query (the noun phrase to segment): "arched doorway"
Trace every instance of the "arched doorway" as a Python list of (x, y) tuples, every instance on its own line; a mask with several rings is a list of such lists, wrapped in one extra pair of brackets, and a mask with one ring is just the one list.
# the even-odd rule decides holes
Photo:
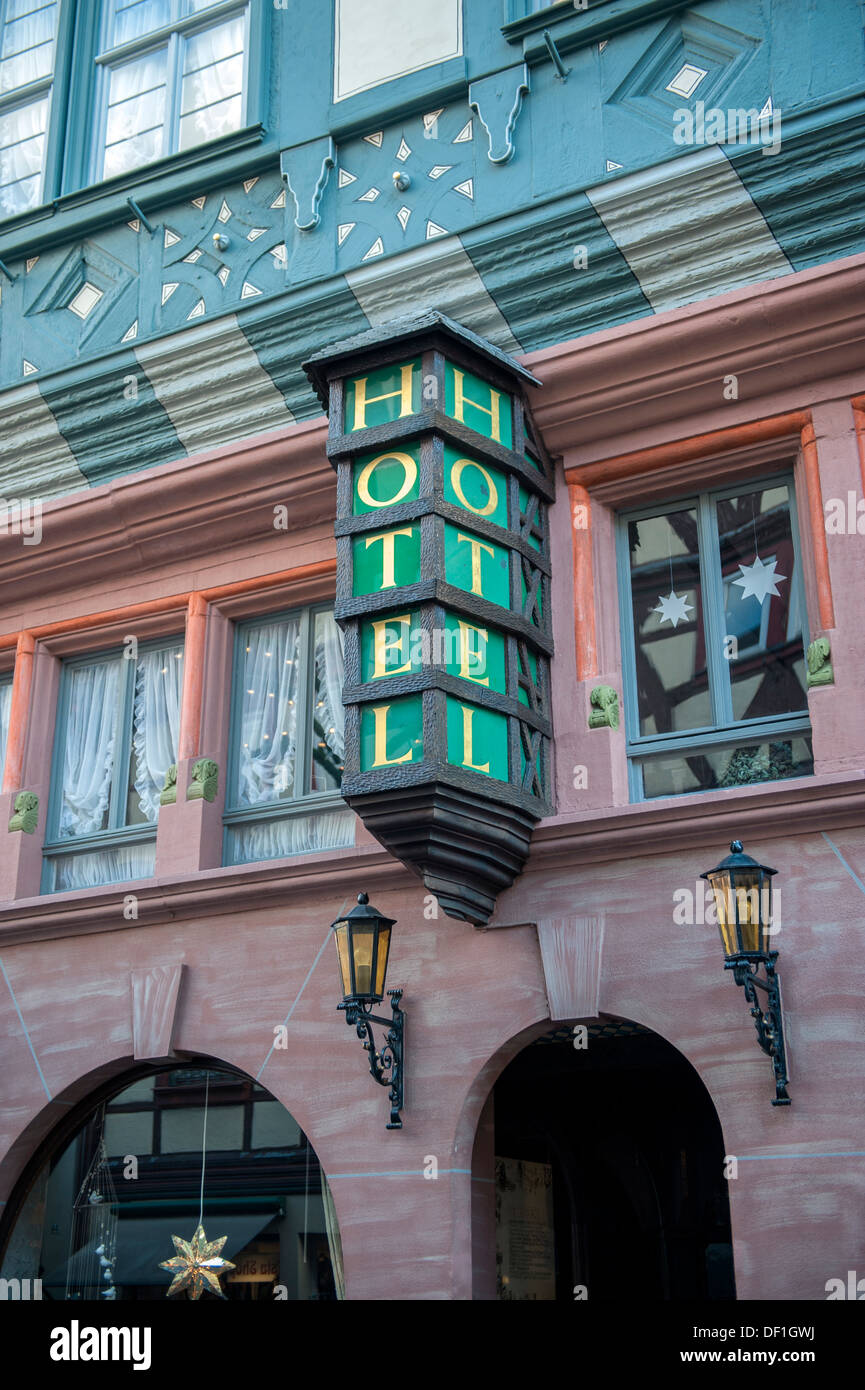
[(720, 1300), (736, 1298), (722, 1130), (710, 1097), (696, 1070), (670, 1043), (644, 1026), (620, 1018), (556, 1026), (522, 1049), (500, 1074), (485, 1108), (475, 1144), (473, 1174), (488, 1181), (475, 1184), (475, 1250), (480, 1229), (489, 1245), (495, 1228), (495, 1269), (488, 1251), (476, 1297), (522, 1300)]
[[(208, 1242), (227, 1237), (218, 1255), (235, 1266), (220, 1272), (219, 1285), (226, 1299), (328, 1300), (342, 1297), (342, 1256), (331, 1194), (313, 1149), (288, 1110), (254, 1079), (209, 1058), (177, 1065), (156, 1064), (136, 1067), (79, 1106), (40, 1150), (9, 1202), (0, 1277), (20, 1281), (12, 1296), (60, 1300), (155, 1300), (166, 1298), (174, 1274), (159, 1267), (177, 1254), (172, 1236), (191, 1242), (201, 1216)], [(183, 1300), (191, 1295), (185, 1287), (171, 1296)], [(202, 1298), (220, 1296), (204, 1287)]]

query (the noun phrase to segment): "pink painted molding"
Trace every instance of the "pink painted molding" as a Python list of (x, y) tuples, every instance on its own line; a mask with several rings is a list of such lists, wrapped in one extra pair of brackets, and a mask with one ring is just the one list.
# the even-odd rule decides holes
[(16, 792), (21, 789), (28, 714), (35, 648), (35, 640), (30, 632), (22, 631), (16, 634), (16, 654), (10, 706), (5, 765), (2, 782), (2, 792)]
[(865, 394), (853, 399), (851, 403), (853, 408), (854, 418), (860, 461), (860, 472), (862, 480), (863, 494), (865, 494)]
[[(5, 944), (130, 929), (176, 920), (191, 920), (206, 930), (209, 919), (225, 914), (246, 914), (249, 910), (272, 909), (306, 900), (314, 904), (338, 894), (356, 894), (359, 879), (367, 892), (417, 887), (417, 878), (372, 840), (368, 846), (234, 867), (212, 869), (170, 877), (110, 885), (90, 890), (21, 899), (0, 907), (0, 952)], [(134, 892), (138, 917), (132, 922), (123, 918), (123, 898)]]
[[(817, 401), (865, 392), (865, 253), (758, 284), (531, 353), (521, 359), (544, 384), (533, 396), (533, 411), (548, 448), (553, 452), (572, 451), (569, 463), (576, 465), (776, 413), (806, 408)], [(738, 399), (724, 399), (724, 379), (732, 374), (738, 378)]]
[[(552, 818), (540, 823), (533, 838), (530, 858), (522, 876), (502, 899), (489, 928), (525, 925), (535, 919), (519, 905), (532, 896), (532, 874), (638, 856), (647, 852), (699, 846), (717, 849), (736, 835), (753, 840), (761, 835), (777, 836), (780, 824), (793, 833), (861, 826), (865, 817), (865, 771), (800, 779), (629, 805), (596, 812)], [(0, 952), (6, 944), (129, 929), (185, 918), (206, 931), (210, 919), (225, 914), (241, 914), (302, 901), (316, 902), (356, 891), (360, 879), (368, 892), (419, 888), (416, 877), (372, 840), (368, 845), (321, 855), (209, 870), (161, 880), (112, 885), (92, 890), (24, 899), (0, 906)], [(123, 896), (131, 891), (136, 894), (138, 918), (132, 923), (123, 919)]]
[(791, 833), (862, 825), (865, 814), (865, 770), (852, 773), (832, 774), (637, 803), (577, 816), (547, 819), (536, 830), (527, 871), (546, 871), (561, 862), (571, 865), (607, 862), (624, 857), (631, 858), (656, 850), (668, 853), (678, 847), (722, 845), (737, 832), (739, 838), (755, 838), (762, 834), (777, 835), (781, 825)]
[(43, 504), (43, 535), (36, 564), (24, 548), (9, 555), (0, 578), (0, 608), (15, 612), (29, 599), (47, 600), (78, 585), (99, 585), (110, 591), (118, 577), (163, 571), (173, 563), (228, 550), (232, 544), (251, 535), (263, 539), (286, 535), (274, 531), (274, 506), (287, 504), (294, 534), (316, 521), (331, 521), (335, 513), (335, 476), (325, 453), (326, 421), (323, 417), (277, 432), (231, 443), (214, 450), (113, 480), (109, 483)]

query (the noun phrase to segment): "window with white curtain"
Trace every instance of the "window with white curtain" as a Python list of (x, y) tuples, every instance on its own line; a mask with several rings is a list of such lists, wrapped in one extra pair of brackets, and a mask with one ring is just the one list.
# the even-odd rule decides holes
[(245, 116), (249, 5), (228, 4), (215, 0), (104, 0), (102, 48), (96, 59), (99, 77), (96, 179), (106, 179), (174, 153), (180, 152), (241, 129)]
[(54, 0), (0, 0), (0, 217), (12, 216), (36, 206), (42, 201), (46, 143), (54, 70), (59, 3)]
[(12, 678), (11, 673), (8, 677), (0, 678), (0, 784), (2, 784), (2, 779), (8, 739), (10, 710), (11, 710)]
[(330, 609), (318, 608), (253, 620), (238, 626), (234, 662), (231, 742), (225, 820), (225, 863), (234, 864), (327, 850), (353, 844), (354, 819), (339, 795), (344, 756), (343, 637)]
[(65, 891), (149, 877), (155, 872), (156, 823), (166, 771), (177, 759), (184, 639), (164, 639), (139, 649), (136, 656), (113, 653), (96, 659), (68, 661), (64, 666), (58, 708), (43, 885), (44, 892)]

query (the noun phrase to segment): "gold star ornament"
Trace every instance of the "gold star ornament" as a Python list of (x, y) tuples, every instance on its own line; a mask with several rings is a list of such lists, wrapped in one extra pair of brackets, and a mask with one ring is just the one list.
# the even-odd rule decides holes
[(175, 1235), (171, 1235), (177, 1254), (170, 1259), (160, 1263), (159, 1267), (175, 1273), (167, 1293), (168, 1297), (188, 1288), (191, 1299), (197, 1300), (206, 1289), (225, 1297), (219, 1282), (220, 1275), (237, 1267), (232, 1263), (219, 1257), (228, 1237), (224, 1236), (208, 1243), (203, 1226), (199, 1224), (191, 1241), (186, 1241)]

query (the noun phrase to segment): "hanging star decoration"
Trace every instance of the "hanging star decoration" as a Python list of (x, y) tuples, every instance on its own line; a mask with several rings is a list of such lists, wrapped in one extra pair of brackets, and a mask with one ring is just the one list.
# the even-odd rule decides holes
[(659, 595), (659, 604), (652, 611), (660, 613), (659, 623), (669, 622), (676, 628), (679, 621), (688, 622), (688, 613), (693, 610), (693, 605), (688, 604), (684, 595), (677, 595), (672, 588), (670, 594), (666, 597)]
[(742, 587), (742, 600), (750, 596), (755, 598), (762, 605), (768, 595), (780, 596), (776, 583), (785, 581), (786, 577), (775, 573), (777, 560), (763, 561), (757, 554), (751, 566), (738, 565), (742, 575), (731, 582)]
[(219, 1282), (220, 1275), (237, 1267), (232, 1263), (219, 1257), (228, 1237), (224, 1236), (208, 1242), (203, 1227), (200, 1223), (191, 1241), (187, 1242), (176, 1235), (171, 1236), (178, 1253), (170, 1259), (160, 1263), (159, 1267), (176, 1273), (167, 1292), (167, 1297), (188, 1287), (191, 1299), (197, 1300), (206, 1289), (225, 1297)]

